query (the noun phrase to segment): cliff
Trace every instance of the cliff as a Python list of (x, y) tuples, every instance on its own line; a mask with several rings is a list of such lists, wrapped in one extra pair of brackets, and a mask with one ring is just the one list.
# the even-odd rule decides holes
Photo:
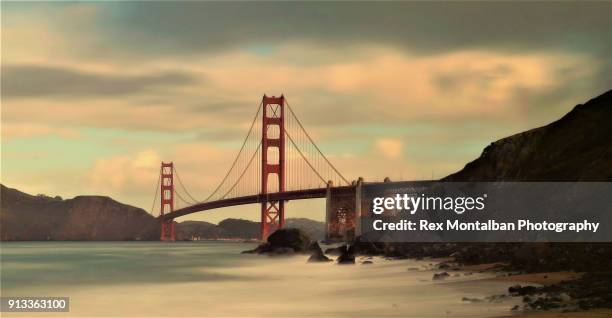
[(485, 148), (480, 157), (469, 163), (461, 170), (442, 179), (446, 181), (612, 181), (612, 91), (609, 91), (583, 104), (578, 105), (560, 119), (550, 124), (495, 141)]

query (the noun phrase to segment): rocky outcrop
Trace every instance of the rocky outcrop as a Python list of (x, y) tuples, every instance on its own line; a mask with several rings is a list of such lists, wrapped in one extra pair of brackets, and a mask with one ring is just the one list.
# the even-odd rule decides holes
[(434, 273), (433, 277), (432, 275), (432, 280), (442, 280), (450, 276), (447, 272), (443, 272), (439, 273)]
[(595, 272), (593, 273), (587, 273), (579, 279), (566, 281), (552, 285), (539, 287), (518, 285), (512, 286), (508, 289), (510, 295), (522, 298), (523, 302), (522, 310), (527, 311), (555, 310), (570, 311), (587, 310), (597, 308), (612, 308), (612, 273), (608, 272)]
[(352, 246), (344, 246), (345, 248), (340, 250), (342, 251), (341, 252), (337, 259), (337, 263), (342, 265), (351, 264), (355, 264), (355, 250), (354, 245), (350, 245)]
[(269, 236), (267, 240), (270, 245), (274, 247), (283, 247), (290, 248), (299, 253), (303, 252), (307, 252), (312, 243), (311, 238), (304, 232), (298, 229), (292, 228), (284, 228), (276, 231)]
[(584, 104), (578, 105), (571, 111), (560, 119), (548, 125), (517, 134), (494, 142), (484, 149), (480, 157), (469, 163), (460, 171), (442, 179), (446, 181), (612, 181), (612, 126), (609, 121), (612, 116), (612, 91), (608, 91)]
[(242, 253), (250, 253), (274, 255), (284, 255), (298, 253), (308, 253), (313, 243), (309, 236), (299, 229), (287, 228), (276, 230), (276, 231), (270, 235), (265, 243), (261, 244), (253, 250), (245, 251)]
[(310, 247), (311, 253), (312, 253), (308, 260), (308, 262), (327, 262), (331, 261), (323, 252), (318, 242), (314, 242)]

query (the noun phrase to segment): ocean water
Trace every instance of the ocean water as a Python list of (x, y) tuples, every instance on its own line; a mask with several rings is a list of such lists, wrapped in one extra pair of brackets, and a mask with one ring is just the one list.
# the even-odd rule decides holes
[(98, 317), (102, 316), (143, 317), (493, 317), (511, 314), (510, 308), (519, 303), (519, 299), (506, 299), (500, 302), (463, 302), (462, 297), (479, 298), (504, 293), (510, 284), (487, 279), (492, 275), (479, 273), (448, 278), (441, 281), (432, 281), (432, 274), (441, 271), (432, 269), (432, 260), (389, 260), (374, 258), (371, 265), (358, 265), (314, 264), (306, 262), (308, 256), (274, 257), (240, 254), (244, 250), (253, 248), (256, 244), (231, 242), (166, 242), (20, 242), (1, 244), (1, 296), (45, 296), (70, 297), (70, 312), (46, 314), (36, 313), (2, 313), (2, 316), (39, 317)]

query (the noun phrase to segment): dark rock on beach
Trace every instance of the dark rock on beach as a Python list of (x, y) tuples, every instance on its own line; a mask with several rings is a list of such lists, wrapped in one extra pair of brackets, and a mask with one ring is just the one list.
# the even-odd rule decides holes
[(307, 252), (312, 243), (311, 238), (304, 232), (298, 229), (292, 228), (286, 228), (284, 229), (280, 229), (276, 231), (269, 236), (267, 240), (270, 245), (274, 248), (278, 248), (282, 247), (286, 248), (290, 248), (299, 253), (302, 252)]
[(337, 263), (340, 264), (355, 264), (355, 250), (354, 246), (344, 247), (347, 247), (343, 250), (342, 250), (340, 255), (337, 259)]
[(272, 256), (281, 255), (291, 255), (297, 253), (305, 253), (309, 252), (313, 244), (309, 236), (299, 229), (289, 228), (277, 230), (268, 237), (267, 242), (261, 244), (253, 250), (244, 251), (241, 253), (267, 254)]
[(311, 244), (310, 249), (312, 252), (311, 256), (309, 257), (308, 262), (328, 262), (333, 261), (327, 257), (323, 252), (321, 248), (318, 243), (319, 242), (315, 242)]
[(444, 272), (440, 273), (435, 273), (432, 278), (432, 280), (441, 280), (446, 278), (450, 276), (447, 272)]
[(537, 290), (538, 289), (534, 286), (526, 286), (516, 285), (508, 288), (508, 292), (512, 295), (519, 295), (521, 296), (534, 294)]
[(532, 310), (547, 310), (560, 309), (573, 311), (578, 310), (586, 310), (598, 308), (612, 308), (612, 273), (608, 272), (594, 272), (590, 273), (586, 273), (580, 278), (575, 280), (565, 281), (558, 284), (540, 287), (528, 286), (523, 287), (519, 286), (513, 286), (508, 290), (515, 296), (522, 295), (525, 304), (525, 308)]

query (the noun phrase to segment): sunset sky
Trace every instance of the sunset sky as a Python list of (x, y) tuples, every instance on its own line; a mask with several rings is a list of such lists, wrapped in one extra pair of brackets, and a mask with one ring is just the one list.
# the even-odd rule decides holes
[[(108, 195), (117, 200), (150, 210), (161, 160), (174, 161), (193, 195), (204, 198), (222, 177), (239, 148), (263, 94), (284, 95), (330, 160), (351, 180), (363, 175), (366, 180), (439, 178), (462, 168), (494, 140), (551, 122), (581, 103), (612, 88), (612, 2), (548, 2), (524, 3), (457, 2), (367, 3), (363, 2), (303, 3), (275, 2), (249, 3), (237, 2), (2, 2), (2, 152), (1, 183), (31, 194), (43, 193), (68, 198), (82, 194)], [(259, 207), (249, 206), (202, 213), (184, 219), (217, 221), (229, 217), (259, 219)], [(289, 203), (287, 217), (324, 218), (323, 201)]]

